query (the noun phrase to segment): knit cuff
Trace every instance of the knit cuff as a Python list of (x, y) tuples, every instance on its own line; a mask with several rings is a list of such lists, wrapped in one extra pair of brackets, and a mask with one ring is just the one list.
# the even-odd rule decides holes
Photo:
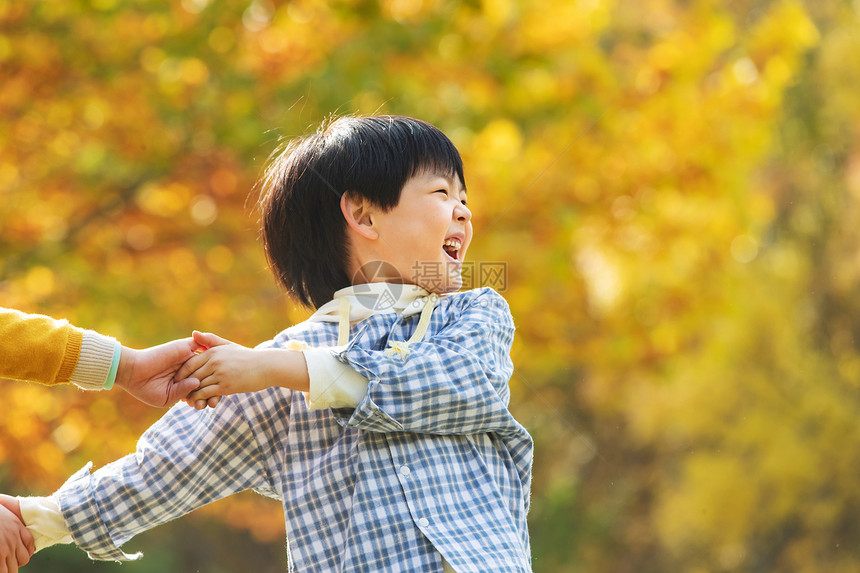
[(90, 330), (84, 330), (80, 356), (74, 372), (71, 377), (70, 382), (85, 390), (101, 390), (107, 381), (114, 359), (114, 355), (118, 346), (115, 339)]

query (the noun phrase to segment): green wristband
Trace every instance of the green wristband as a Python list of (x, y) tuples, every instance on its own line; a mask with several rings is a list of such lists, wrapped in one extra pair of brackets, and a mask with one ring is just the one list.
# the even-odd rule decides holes
[(116, 341), (114, 353), (111, 368), (108, 374), (107, 380), (103, 386), (103, 390), (111, 390), (114, 384), (116, 379), (122, 348), (121, 342)]

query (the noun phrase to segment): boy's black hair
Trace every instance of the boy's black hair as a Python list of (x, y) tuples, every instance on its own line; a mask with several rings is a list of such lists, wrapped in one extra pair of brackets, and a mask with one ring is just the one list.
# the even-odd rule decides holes
[(453, 143), (437, 128), (423, 121), (403, 116), (381, 116), (359, 117), (349, 116), (338, 118), (321, 126), (316, 133), (294, 140), (275, 152), (262, 182), (261, 212), (262, 236), (268, 261), (279, 283), (303, 305), (316, 308), (333, 298), (334, 291), (352, 284), (346, 269), (349, 255), (346, 237), (346, 222), (339, 207), (343, 192), (355, 193), (387, 211), (398, 204), (401, 191), (408, 179), (425, 171), (458, 179), (465, 189), (462, 160)]

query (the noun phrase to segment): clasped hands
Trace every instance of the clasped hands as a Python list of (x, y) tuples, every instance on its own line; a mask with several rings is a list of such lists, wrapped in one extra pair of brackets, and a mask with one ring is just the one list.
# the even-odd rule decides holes
[[(115, 383), (139, 400), (151, 406), (167, 407), (182, 399), (197, 410), (216, 406), (222, 395), (259, 390), (269, 385), (274, 368), (295, 367), (282, 361), (277, 364), (265, 360), (267, 353), (243, 347), (212, 334), (196, 332), (191, 337), (140, 350), (123, 347)], [(17, 498), (0, 493), (0, 573), (17, 573), (19, 568), (27, 564), (35, 551), (34, 537), (25, 525)]]
[(20, 511), (20, 504), (16, 498), (6, 495), (0, 494), (0, 573), (17, 573), (19, 567), (27, 564), (35, 550), (35, 544), (33, 536), (28, 529), (24, 526)]
[[(198, 410), (207, 407), (215, 407), (223, 394), (252, 391), (259, 389), (248, 383), (257, 365), (254, 351), (212, 334), (194, 331), (191, 338), (177, 340), (142, 350), (123, 348), (115, 384), (146, 404), (157, 407), (168, 407), (181, 399)], [(234, 379), (242, 381), (232, 385), (224, 383)], [(217, 351), (205, 352), (216, 347), (221, 347)]]

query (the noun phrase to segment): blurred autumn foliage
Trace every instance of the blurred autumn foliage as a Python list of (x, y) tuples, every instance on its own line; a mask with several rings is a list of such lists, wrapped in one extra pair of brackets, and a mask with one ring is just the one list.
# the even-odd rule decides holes
[[(144, 348), (203, 328), (252, 346), (308, 315), (276, 290), (257, 240), (252, 185), (279, 139), (305, 133), (332, 113), (399, 113), (427, 119), (449, 134), (463, 153), (476, 231), (471, 259), (506, 264), (504, 291), (518, 324), (511, 408), (536, 437), (536, 461), (530, 518), (535, 572), (857, 571), (860, 566), (860, 398), (860, 297), (860, 44), (860, 4), (848, 1), (514, 0), (292, 0), (0, 0), (0, 305), (54, 315)], [(0, 422), (0, 486), (16, 494), (49, 492), (89, 459), (101, 465), (132, 450), (136, 436), (160, 414), (117, 392), (97, 394), (3, 382)], [(148, 556), (125, 571), (284, 571), (280, 506), (249, 494), (130, 542)], [(36, 556), (31, 571), (114, 571), (116, 566), (90, 564), (75, 550), (54, 548)]]

